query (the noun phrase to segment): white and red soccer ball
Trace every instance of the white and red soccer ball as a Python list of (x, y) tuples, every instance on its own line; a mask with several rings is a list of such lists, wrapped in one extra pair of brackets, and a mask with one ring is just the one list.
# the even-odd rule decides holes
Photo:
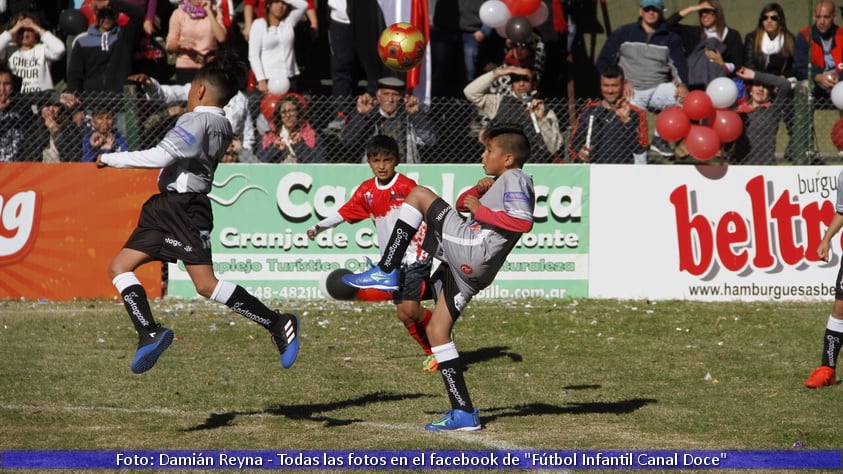
[(378, 54), (386, 66), (396, 71), (407, 71), (419, 65), (423, 59), (426, 47), (426, 40), (423, 34), (417, 27), (405, 22), (400, 22), (391, 25), (384, 30), (380, 36), (378, 43)]

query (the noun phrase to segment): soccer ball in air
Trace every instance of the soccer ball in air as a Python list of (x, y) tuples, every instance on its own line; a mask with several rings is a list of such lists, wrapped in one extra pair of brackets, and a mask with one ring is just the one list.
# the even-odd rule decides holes
[(380, 36), (378, 43), (378, 52), (381, 59), (387, 67), (399, 71), (407, 71), (419, 65), (423, 59), (426, 46), (426, 39), (419, 29), (409, 23), (401, 22), (390, 25), (384, 30)]

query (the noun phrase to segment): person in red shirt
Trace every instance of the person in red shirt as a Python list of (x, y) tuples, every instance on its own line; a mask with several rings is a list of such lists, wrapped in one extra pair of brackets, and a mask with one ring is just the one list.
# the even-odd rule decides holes
[[(405, 197), (418, 185), (415, 181), (395, 170), (400, 161), (398, 143), (387, 135), (378, 134), (370, 138), (366, 146), (367, 161), (375, 178), (364, 181), (355, 191), (351, 198), (337, 210), (306, 231), (311, 241), (322, 231), (333, 228), (343, 222), (355, 223), (370, 217), (377, 231), (379, 248), (383, 251), (390, 233), (398, 218), (398, 214)], [(400, 289), (393, 293), (393, 300), (396, 305), (397, 315), (413, 339), (417, 341), (427, 355), (421, 370), (429, 372), (437, 371), (438, 366), (426, 334), (426, 327), (432, 315), (431, 311), (422, 307), (420, 302), (426, 295), (432, 260), (428, 253), (421, 248), (425, 237), (425, 230), (423, 226), (413, 239), (403, 256), (401, 266)]]

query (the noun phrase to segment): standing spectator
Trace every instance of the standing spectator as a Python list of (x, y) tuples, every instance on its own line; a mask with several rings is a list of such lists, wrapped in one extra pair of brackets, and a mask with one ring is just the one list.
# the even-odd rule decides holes
[(100, 154), (124, 151), (128, 151), (128, 142), (114, 127), (115, 119), (114, 114), (109, 108), (100, 106), (93, 111), (91, 121), (91, 126), (92, 130), (83, 138), (82, 145), (82, 162), (95, 162)]
[(568, 151), (572, 160), (576, 162), (593, 163), (635, 163), (634, 155), (646, 152), (648, 145), (648, 133), (646, 112), (630, 103), (627, 97), (623, 96), (624, 73), (621, 68), (613, 65), (608, 67), (601, 73), (600, 84), (602, 100), (589, 102), (582, 109), (573, 128)]
[(224, 25), (225, 20), (222, 12), (215, 3), (208, 0), (182, 0), (177, 8), (170, 17), (168, 34), (166, 40), (166, 50), (171, 53), (176, 53), (175, 74), (175, 83), (180, 84), (188, 84), (201, 67), (210, 60), (212, 55), (226, 39), (227, 31)]
[(77, 100), (80, 93), (99, 92), (121, 93), (127, 77), (131, 70), (131, 65), (133, 46), (137, 31), (128, 25), (125, 29), (117, 25), (117, 11), (108, 6), (96, 10), (97, 24), (88, 28), (87, 32), (76, 37), (71, 48), (67, 77), (67, 89)]
[[(544, 101), (535, 97), (534, 82), (531, 69), (515, 66), (502, 66), (480, 76), (465, 87), (464, 92), (466, 98), (477, 106), (484, 121), (493, 124), (507, 123), (520, 125), (528, 138), (531, 150), (531, 159), (536, 162), (547, 163), (552, 161), (552, 155), (563, 146), (563, 141), (557, 117), (553, 110), (545, 107)], [(506, 92), (491, 92), (494, 81), (502, 76), (509, 76), (506, 82), (509, 86)]]
[[(836, 18), (836, 6), (832, 1), (822, 0), (815, 4), (813, 20), (813, 25), (805, 28), (796, 36), (794, 62), (798, 81), (808, 80), (813, 85), (812, 94), (816, 101), (816, 107), (829, 109), (832, 105), (830, 99), (831, 89), (840, 81), (843, 70), (843, 30), (835, 24)], [(843, 149), (839, 149), (838, 154), (843, 155)], [(843, 111), (839, 111), (842, 118)]]
[(744, 62), (747, 67), (755, 71), (778, 75), (786, 78), (795, 77), (796, 73), (794, 65), (795, 45), (795, 37), (787, 27), (785, 13), (781, 5), (777, 3), (769, 3), (763, 6), (758, 21), (757, 28), (746, 35), (744, 42)]
[[(433, 14), (430, 36), (430, 46), (432, 63), (432, 94), (436, 97), (449, 97), (461, 95), (462, 88), (477, 77), (478, 63), (480, 46), (491, 33), (491, 27), (484, 25), (479, 16), (480, 7), (486, 0), (457, 0), (459, 1), (436, 2)], [(463, 66), (455, 69), (454, 64), (460, 64)]]
[(25, 161), (41, 161), (41, 150), (29, 145), (29, 132), (36, 129), (34, 122), (35, 116), (27, 105), (19, 100), (14, 94), (14, 88), (13, 75), (6, 65), (0, 64), (0, 162)]
[(257, 161), (279, 163), (319, 163), (325, 161), (323, 152), (318, 135), (306, 117), (307, 105), (304, 98), (298, 94), (291, 93), (282, 97), (275, 106), (274, 120), (270, 124), (270, 131), (264, 134), (261, 150), (257, 154)]
[(273, 79), (285, 78), (291, 82), (290, 90), (297, 90), (295, 83), (299, 70), (296, 60), (294, 45), (295, 35), (294, 28), (304, 15), (308, 3), (304, 0), (267, 0), (267, 13), (265, 18), (259, 18), (254, 21), (250, 31), (249, 48), (249, 61), (257, 83), (257, 89), (263, 93), (268, 93), (268, 82)]
[[(688, 94), (687, 81), (687, 64), (680, 37), (665, 27), (663, 20), (663, 0), (640, 0), (639, 21), (623, 25), (615, 30), (608, 38), (601, 51), (596, 62), (598, 71), (603, 72), (610, 64), (617, 64), (623, 69), (626, 79), (624, 95), (631, 98), (631, 104), (645, 110), (659, 111), (677, 104)], [(674, 152), (666, 141), (661, 138), (656, 132), (649, 148), (662, 156), (673, 156)], [(646, 163), (646, 154), (636, 154), (636, 163)]]
[(836, 25), (836, 6), (832, 1), (820, 0), (814, 7), (813, 25), (805, 28), (798, 34), (795, 40), (795, 54), (794, 61), (798, 80), (810, 80), (814, 86), (813, 91), (814, 97), (827, 102), (830, 98), (830, 91), (840, 79), (840, 74), (843, 69), (843, 30)]
[(51, 64), (61, 58), (65, 51), (65, 43), (40, 25), (35, 15), (28, 12), (21, 12), (11, 21), (12, 27), (0, 34), (0, 50), (13, 74), (22, 79), (21, 93), (45, 91), (53, 89), (54, 85), (50, 70)]
[[(739, 32), (727, 26), (725, 13), (719, 0), (702, 0), (697, 4), (683, 9), (673, 14), (666, 20), (665, 25), (681, 37), (688, 64), (688, 85), (690, 89), (704, 89), (710, 81), (718, 77), (728, 77), (743, 66), (744, 59), (743, 42)], [(699, 25), (684, 25), (680, 23), (688, 15), (696, 12), (699, 16)]]
[(749, 95), (738, 104), (737, 111), (741, 116), (743, 123), (743, 132), (736, 142), (731, 162), (737, 164), (770, 165), (775, 164), (775, 152), (777, 127), (786, 104), (790, 102), (791, 83), (782, 76), (754, 71), (745, 67), (737, 72), (737, 76), (747, 82), (749, 86)]
[(418, 147), (434, 145), (436, 137), (430, 120), (427, 106), (419, 102), (418, 98), (410, 94), (406, 94), (404, 81), (393, 77), (384, 77), (377, 82), (378, 88), (373, 98), (368, 92), (358, 97), (356, 108), (352, 111), (349, 121), (342, 135), (343, 143), (355, 147), (363, 144), (372, 136), (380, 134), (391, 136), (399, 145), (400, 156), (403, 156), (407, 163), (422, 163)]
[[(366, 95), (374, 95), (378, 86), (378, 80), (390, 74), (379, 58), (375, 46), (381, 33), (386, 27), (381, 9), (376, 0), (327, 0), (330, 11), (329, 38), (331, 54), (330, 65), (335, 117), (328, 125), (328, 129), (340, 131), (344, 128), (349, 118), (349, 111), (345, 109), (344, 99), (353, 96), (354, 74), (354, 67), (357, 62), (361, 65), (366, 77)], [(400, 147), (403, 140), (397, 140)]]
[[(794, 65), (795, 45), (795, 37), (787, 27), (785, 13), (781, 5), (777, 3), (768, 3), (762, 7), (758, 22), (757, 28), (746, 35), (744, 42), (744, 60), (746, 67), (755, 71), (772, 74), (791, 79), (795, 82), (796, 72)], [(788, 131), (789, 142), (785, 152), (786, 159), (792, 159), (793, 152), (791, 143), (794, 132), (793, 100), (783, 102), (781, 115)], [(793, 98), (792, 88), (788, 88), (788, 97)]]

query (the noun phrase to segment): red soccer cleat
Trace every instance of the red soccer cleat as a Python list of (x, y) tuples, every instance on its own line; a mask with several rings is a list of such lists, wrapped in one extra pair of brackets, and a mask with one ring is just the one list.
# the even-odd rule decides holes
[(820, 388), (824, 386), (829, 386), (833, 385), (837, 382), (835, 369), (827, 366), (822, 366), (812, 372), (808, 378), (804, 383), (805, 386), (809, 388)]

